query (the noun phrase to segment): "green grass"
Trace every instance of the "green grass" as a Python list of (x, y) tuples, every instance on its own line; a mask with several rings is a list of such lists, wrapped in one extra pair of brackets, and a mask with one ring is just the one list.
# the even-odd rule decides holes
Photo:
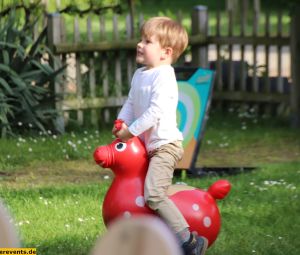
[[(289, 163), (267, 166), (249, 173), (226, 177), (232, 184), (232, 190), (229, 196), (224, 200), (219, 202), (219, 206), (223, 221), (222, 230), (216, 242), (206, 254), (219, 254), (298, 254), (300, 250), (299, 242), (297, 242), (300, 229), (299, 213), (300, 163)], [(15, 223), (20, 232), (25, 247), (37, 247), (40, 254), (67, 254), (88, 254), (99, 235), (101, 236), (105, 231), (101, 217), (101, 204), (106, 190), (111, 181), (104, 181), (98, 184), (70, 185), (60, 185), (56, 187), (36, 188), (17, 190), (13, 189), (0, 189), (0, 195), (6, 202), (15, 218)], [(192, 179), (185, 180), (188, 184), (202, 188), (206, 188), (215, 180), (220, 179), (216, 178)]]
[(98, 235), (104, 232), (104, 227), (101, 215), (101, 205), (109, 183), (104, 181), (100, 184), (72, 185), (61, 185), (57, 187), (50, 187), (29, 189), (13, 190), (1, 189), (0, 193), (3, 200), (7, 201), (11, 212), (15, 219), (15, 226), (19, 229), (21, 239), (26, 247), (36, 247), (39, 254), (67, 254), (66, 251), (72, 250), (69, 254), (88, 254), (89, 248), (93, 246)]
[[(300, 208), (299, 200), (300, 190), (300, 130), (289, 129), (288, 123), (268, 118), (259, 118), (254, 113), (231, 111), (226, 114), (212, 111), (210, 116), (198, 159), (198, 166), (216, 167), (229, 166), (256, 166), (254, 171), (223, 177), (188, 178), (183, 180), (190, 185), (205, 189), (217, 179), (226, 178), (232, 183), (232, 191), (226, 199), (219, 202), (223, 222), (221, 232), (216, 242), (208, 251), (208, 255), (221, 254), (284, 254), (297, 255), (300, 250), (298, 239), (300, 228), (299, 216)], [(104, 234), (106, 230), (102, 221), (101, 212), (102, 201), (113, 177), (111, 171), (102, 169), (94, 164), (92, 154), (96, 146), (108, 143), (112, 138), (109, 130), (84, 130), (60, 136), (40, 134), (36, 136), (24, 136), (0, 141), (0, 196), (13, 216), (15, 225), (19, 232), (24, 247), (37, 247), (39, 254), (82, 254), (88, 254), (95, 244), (96, 239)]]

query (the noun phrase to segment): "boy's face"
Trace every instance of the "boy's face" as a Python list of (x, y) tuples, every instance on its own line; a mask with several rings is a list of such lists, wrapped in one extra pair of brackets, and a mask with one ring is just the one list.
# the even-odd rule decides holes
[(140, 64), (145, 65), (148, 69), (156, 67), (162, 64), (170, 64), (171, 62), (171, 57), (170, 55), (165, 48), (162, 48), (159, 42), (156, 38), (155, 36), (147, 37), (143, 36), (141, 40), (137, 45), (137, 49), (136, 62)]

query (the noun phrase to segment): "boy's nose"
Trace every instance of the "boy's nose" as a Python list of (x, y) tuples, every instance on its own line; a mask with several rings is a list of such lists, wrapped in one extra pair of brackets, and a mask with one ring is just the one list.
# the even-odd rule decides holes
[(137, 48), (140, 49), (138, 48), (142, 48), (142, 41), (139, 41), (137, 44)]

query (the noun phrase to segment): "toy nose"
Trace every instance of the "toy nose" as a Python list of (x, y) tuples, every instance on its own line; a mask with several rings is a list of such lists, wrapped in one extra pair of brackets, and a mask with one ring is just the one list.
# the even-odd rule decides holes
[(94, 158), (95, 162), (105, 168), (109, 167), (110, 163), (110, 154), (109, 150), (107, 146), (101, 146), (97, 148), (96, 149), (94, 152)]

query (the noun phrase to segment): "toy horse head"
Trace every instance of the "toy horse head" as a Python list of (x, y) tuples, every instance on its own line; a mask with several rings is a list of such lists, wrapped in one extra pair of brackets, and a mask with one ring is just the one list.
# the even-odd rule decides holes
[(133, 176), (145, 176), (148, 166), (148, 159), (147, 152), (143, 143), (138, 137), (133, 137), (125, 143), (118, 139), (114, 140), (111, 144), (104, 146), (97, 147), (94, 153), (94, 158), (97, 164), (105, 168), (111, 168), (116, 176), (122, 175), (126, 175), (126, 177)]

